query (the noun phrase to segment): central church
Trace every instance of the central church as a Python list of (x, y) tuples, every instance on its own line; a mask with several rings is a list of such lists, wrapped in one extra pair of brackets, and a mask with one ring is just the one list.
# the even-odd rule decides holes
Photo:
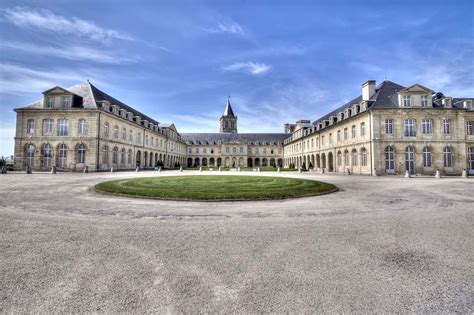
[(223, 114), (220, 119), (220, 133), (181, 133), (182, 136), (187, 145), (187, 167), (211, 166), (239, 167), (283, 167), (283, 146), (284, 140), (288, 138), (290, 134), (284, 133), (238, 133), (238, 119), (233, 111), (230, 100), (228, 100)]

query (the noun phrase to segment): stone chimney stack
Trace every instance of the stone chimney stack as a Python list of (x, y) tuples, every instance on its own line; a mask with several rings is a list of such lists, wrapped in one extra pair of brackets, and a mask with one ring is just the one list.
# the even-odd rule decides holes
[(375, 80), (369, 80), (362, 84), (362, 99), (363, 101), (367, 101), (375, 94), (375, 90), (376, 82)]

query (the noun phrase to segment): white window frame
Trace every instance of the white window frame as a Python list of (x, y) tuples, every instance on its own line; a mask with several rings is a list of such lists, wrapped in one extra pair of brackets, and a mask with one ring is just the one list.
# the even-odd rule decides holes
[(35, 120), (33, 119), (28, 119), (27, 122), (27, 134), (32, 135), (34, 134), (35, 130)]
[(392, 135), (393, 133), (393, 119), (386, 119), (385, 124), (385, 133), (388, 134)]
[(46, 108), (53, 108), (54, 104), (54, 98), (49, 96), (49, 97), (46, 98)]
[(59, 147), (58, 160), (58, 165), (63, 168), (67, 167), (67, 147), (65, 144), (61, 144)]
[(451, 148), (447, 147), (446, 146), (443, 150), (443, 163), (444, 167), (449, 168), (453, 167), (452, 152)]
[(66, 119), (59, 119), (58, 122), (58, 136), (65, 137), (69, 135), (69, 121)]
[(443, 119), (443, 134), (447, 135), (450, 134), (451, 134), (451, 119)]
[(428, 96), (426, 95), (421, 95), (421, 106), (423, 107), (427, 107), (428, 105)]
[(78, 126), (78, 134), (83, 135), (86, 133), (86, 128), (85, 119), (79, 119)]
[(86, 148), (84, 144), (79, 144), (77, 151), (77, 163), (80, 164), (84, 164), (85, 162), (85, 160)]
[(403, 98), (403, 107), (410, 107), (411, 105), (411, 96), (409, 95), (404, 95)]
[(50, 118), (44, 120), (45, 127), (44, 125), (44, 134), (47, 135), (51, 135), (53, 132), (53, 126), (54, 122), (53, 119), (48, 119)]
[(43, 148), (43, 166), (46, 167), (50, 167), (53, 156), (53, 148), (51, 144), (47, 143), (46, 143)]
[(63, 96), (62, 101), (63, 108), (65, 109), (69, 108), (71, 103), (70, 100), (71, 100), (70, 96)]
[(409, 118), (404, 120), (404, 136), (407, 137), (416, 137), (416, 121), (413, 119)]
[(467, 135), (474, 135), (473, 130), (473, 122), (471, 121), (467, 121), (466, 124), (466, 131)]
[(432, 166), (432, 155), (431, 148), (427, 146), (423, 148), (423, 166), (426, 168), (431, 168)]
[(433, 132), (433, 120), (431, 119), (422, 119), (421, 124), (422, 134), (432, 134)]

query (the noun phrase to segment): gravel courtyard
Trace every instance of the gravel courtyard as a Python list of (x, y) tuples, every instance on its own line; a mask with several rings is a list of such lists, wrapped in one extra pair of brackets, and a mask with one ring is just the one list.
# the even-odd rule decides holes
[(455, 312), (472, 313), (474, 309), (474, 179), (448, 178), (438, 179), (428, 178), (373, 177), (283, 173), (277, 176), (301, 177), (333, 183), (340, 188), (339, 192), (316, 197), (271, 201), (210, 203), (162, 201), (105, 196), (88, 189), (101, 181), (140, 176), (162, 176), (199, 173), (168, 172), (65, 174), (7, 174), (0, 177), (0, 312), (193, 312), (387, 312)]

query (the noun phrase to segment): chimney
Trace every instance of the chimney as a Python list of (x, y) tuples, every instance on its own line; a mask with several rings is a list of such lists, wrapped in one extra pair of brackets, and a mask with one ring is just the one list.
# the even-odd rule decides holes
[(368, 101), (375, 93), (375, 89), (376, 81), (374, 80), (369, 80), (362, 84), (362, 100), (364, 101)]

